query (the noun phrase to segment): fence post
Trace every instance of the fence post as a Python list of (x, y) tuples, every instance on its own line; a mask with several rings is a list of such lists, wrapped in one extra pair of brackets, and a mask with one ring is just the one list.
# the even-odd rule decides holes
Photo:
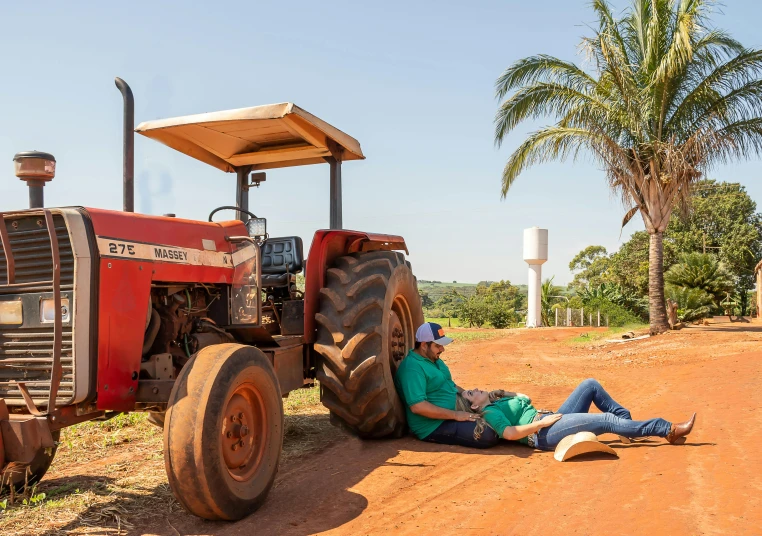
[(571, 309), (567, 307), (566, 310), (566, 327), (571, 327)]
[(589, 325), (592, 327), (593, 326), (592, 321), (592, 314), (590, 311), (589, 316)]
[(558, 327), (558, 308), (556, 308), (555, 311), (555, 327)]
[(606, 315), (606, 326), (608, 329), (609, 325), (609, 317), (610, 316)]
[(597, 326), (600, 327), (600, 310), (598, 310), (597, 313)]
[(584, 326), (584, 308), (581, 308), (580, 310), (580, 314), (581, 326)]

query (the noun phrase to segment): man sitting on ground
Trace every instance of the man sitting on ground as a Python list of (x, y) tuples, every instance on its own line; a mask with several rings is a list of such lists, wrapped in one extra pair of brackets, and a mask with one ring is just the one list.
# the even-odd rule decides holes
[(445, 336), (441, 326), (434, 323), (425, 323), (419, 327), (416, 333), (415, 349), (410, 351), (399, 366), (395, 379), (397, 390), (405, 406), (408, 424), (415, 435), (422, 440), (437, 443), (482, 448), (492, 447), (498, 443), (500, 437), (490, 428), (486, 426), (478, 440), (473, 437), (477, 419), (471, 412), (456, 410), (456, 394), (462, 390), (452, 380), (450, 371), (440, 357), (452, 339)]

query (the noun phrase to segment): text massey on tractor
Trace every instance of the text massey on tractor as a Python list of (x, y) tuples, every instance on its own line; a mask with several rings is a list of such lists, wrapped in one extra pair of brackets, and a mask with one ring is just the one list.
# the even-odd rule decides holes
[[(153, 422), (164, 427), (164, 457), (170, 485), (178, 500), (191, 512), (206, 519), (234, 520), (248, 515), (262, 503), (275, 478), (282, 446), (284, 422), (282, 396), (319, 380), (322, 403), (331, 411), (331, 420), (363, 437), (399, 436), (405, 429), (404, 410), (392, 384), (396, 365), (414, 343), (414, 330), (422, 321), (421, 305), (403, 237), (341, 229), (341, 162), (365, 158), (356, 140), (293, 104), (286, 103), (145, 122), (133, 129), (133, 95), (125, 82), (116, 80), (125, 102), (124, 212), (79, 207), (44, 208), (41, 189), (54, 173), (55, 159), (46, 153), (18, 153), (14, 159), (17, 175), (29, 183), (31, 209), (0, 213), (0, 468), (5, 489), (32, 484), (42, 478), (52, 461), (61, 429), (83, 421), (108, 419), (122, 412), (149, 411)], [(237, 177), (236, 206), (215, 208), (206, 222), (133, 213), (133, 141), (134, 131)], [(265, 179), (261, 170), (319, 163), (330, 164), (330, 229), (316, 231), (305, 263), (301, 237), (267, 237), (265, 220), (248, 211), (248, 187)], [(214, 222), (212, 216), (221, 209), (234, 209), (238, 220)], [(297, 290), (296, 275), (305, 270), (305, 292)]]

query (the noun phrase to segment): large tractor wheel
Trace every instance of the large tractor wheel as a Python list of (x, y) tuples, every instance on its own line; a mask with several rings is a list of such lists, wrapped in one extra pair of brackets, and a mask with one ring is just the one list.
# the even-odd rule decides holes
[(326, 286), (320, 290), (320, 303), (317, 315), (318, 333), (314, 348), (320, 357), (316, 374), (321, 386), (321, 401), (331, 411), (332, 421), (365, 438), (398, 437), (404, 433), (406, 424), (404, 407), (396, 392), (393, 379), (400, 361), (414, 345), (415, 330), (424, 321), (416, 281), (409, 264), (400, 253), (384, 251), (351, 254), (338, 258), (334, 267), (327, 270)]
[(58, 443), (60, 438), (60, 431), (56, 431), (51, 433), (54, 442), (54, 446), (50, 448), (42, 448), (37, 451), (31, 462), (27, 463), (9, 462), (0, 472), (0, 492), (7, 491), (10, 486), (13, 486), (17, 492), (21, 492), (26, 487), (30, 487), (40, 481), (46, 473), (51, 465), (57, 450)]
[(275, 479), (283, 441), (283, 409), (279, 384), (268, 358), (257, 348), (235, 344), (220, 344), (202, 348), (183, 368), (172, 390), (165, 418), (164, 435), (165, 464), (170, 485), (176, 497), (188, 511), (202, 518), (213, 520), (238, 520), (254, 512), (263, 502)]

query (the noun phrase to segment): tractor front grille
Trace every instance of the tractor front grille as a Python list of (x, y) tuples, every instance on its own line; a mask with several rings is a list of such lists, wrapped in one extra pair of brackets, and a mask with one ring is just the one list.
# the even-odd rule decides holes
[[(16, 382), (23, 382), (36, 404), (46, 405), (50, 393), (54, 346), (54, 323), (41, 323), (40, 314), (40, 304), (42, 299), (53, 297), (53, 260), (51, 243), (45, 219), (42, 215), (22, 215), (14, 214), (3, 217), (13, 263), (13, 282), (8, 284), (8, 256), (0, 240), (0, 300), (12, 298), (23, 302), (24, 310), (23, 325), (0, 325), (0, 397), (10, 405), (24, 405), (23, 398)], [(58, 245), (60, 268), (60, 289), (62, 298), (69, 299), (70, 318), (74, 312), (74, 255), (65, 220), (60, 214), (53, 214), (53, 221)], [(74, 362), (72, 324), (71, 319), (62, 325), (61, 350), (61, 362), (63, 374), (56, 398), (58, 404), (67, 404), (74, 396)]]
[[(16, 284), (39, 282), (45, 282), (52, 291), (53, 265), (50, 239), (45, 223), (45, 219), (41, 216), (29, 216), (17, 218), (7, 217), (5, 221), (14, 261), (15, 280)], [(72, 289), (74, 274), (74, 259), (71, 242), (69, 238), (67, 228), (62, 216), (54, 214), (53, 219), (58, 240), (59, 252), (61, 267), (60, 273), (61, 283), (61, 290)], [(7, 282), (8, 265), (2, 243), (0, 243), (0, 287)]]

